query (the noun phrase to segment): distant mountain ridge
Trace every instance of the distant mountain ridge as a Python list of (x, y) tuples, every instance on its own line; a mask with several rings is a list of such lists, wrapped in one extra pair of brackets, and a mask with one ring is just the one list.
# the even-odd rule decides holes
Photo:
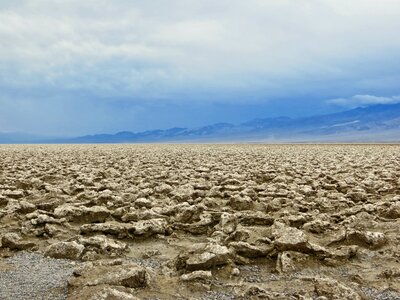
[[(298, 118), (280, 117), (272, 118), (256, 119), (236, 125), (228, 123), (218, 123), (196, 128), (181, 128), (177, 127), (164, 130), (153, 130), (141, 132), (135, 132), (125, 131), (114, 134), (103, 134), (89, 135), (72, 138), (48, 139), (37, 139), (32, 142), (52, 143), (130, 143), (163, 142), (277, 142), (301, 142), (335, 141), (354, 142), (379, 142), (383, 141), (400, 142), (400, 103), (396, 104), (375, 105), (361, 108), (357, 108), (337, 113)], [(18, 139), (7, 138), (9, 142), (18, 142)], [(0, 142), (4, 143), (4, 139), (0, 133)]]
[[(324, 140), (328, 137), (334, 138), (344, 136), (357, 138), (357, 136), (365, 136), (365, 132), (377, 136), (378, 141), (382, 139), (382, 134), (390, 131), (393, 135), (393, 140), (400, 140), (400, 104), (391, 104), (389, 105), (376, 105), (362, 108), (358, 108), (338, 113), (299, 118), (280, 117), (272, 118), (256, 119), (236, 125), (228, 123), (219, 123), (197, 128), (173, 128), (165, 130), (157, 130), (134, 133), (130, 132), (121, 132), (116, 134), (84, 136), (69, 140), (72, 142), (104, 143), (121, 142), (166, 142), (171, 141), (175, 142), (184, 141), (213, 141), (217, 140), (224, 141), (240, 141), (287, 140), (310, 140), (319, 139)], [(373, 141), (375, 136), (371, 136), (367, 140)], [(384, 135), (384, 140), (390, 138)]]

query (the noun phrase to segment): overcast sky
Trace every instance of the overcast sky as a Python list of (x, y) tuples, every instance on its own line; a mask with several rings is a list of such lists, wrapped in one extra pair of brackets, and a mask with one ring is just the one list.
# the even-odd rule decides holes
[(400, 102), (400, 0), (145, 0), (140, 1), (130, 0), (0, 0), (0, 132), (16, 131), (50, 135), (75, 135), (126, 130), (137, 131), (158, 128), (198, 126), (220, 121), (236, 123), (254, 118), (284, 115), (299, 116), (337, 111), (356, 106)]

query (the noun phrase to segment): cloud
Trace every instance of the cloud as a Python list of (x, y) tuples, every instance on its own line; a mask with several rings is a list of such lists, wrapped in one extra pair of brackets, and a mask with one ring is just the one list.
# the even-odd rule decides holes
[(327, 100), (327, 103), (331, 105), (335, 105), (347, 107), (368, 106), (368, 105), (381, 104), (389, 104), (400, 103), (400, 95), (393, 96), (389, 97), (376, 96), (372, 95), (354, 95), (354, 96), (347, 98), (339, 98)]
[[(283, 0), (154, 0), (150, 1), (138, 0), (67, 0), (63, 1), (37, 0), (0, 1), (0, 105), (3, 105), (0, 115), (8, 116), (6, 127), (22, 130), (34, 128), (17, 120), (33, 120), (29, 114), (37, 114), (49, 119), (43, 129), (61, 119), (63, 126), (70, 126), (68, 120), (73, 120), (74, 111), (84, 114), (94, 114), (98, 105), (110, 111), (109, 122), (119, 122), (123, 128), (123, 121), (130, 125), (129, 114), (123, 117), (117, 114), (121, 100), (133, 103), (131, 107), (144, 107), (151, 112), (153, 102), (177, 103), (181, 110), (187, 105), (188, 123), (194, 103), (262, 104), (275, 101), (287, 101), (289, 110), (278, 114), (290, 114), (291, 107), (299, 107), (295, 99), (312, 99), (314, 108), (326, 104), (322, 99), (332, 99), (354, 94), (399, 95), (400, 41), (397, 28), (400, 28), (400, 2), (396, 0), (381, 1), (378, 7), (375, 0), (307, 0), (303, 1)], [(21, 111), (15, 106), (2, 104), (17, 101), (13, 99), (28, 99), (33, 109)], [(69, 109), (72, 116), (62, 115), (52, 102)], [(82, 131), (102, 126), (100, 116), (97, 126), (94, 118), (90, 128), (82, 124)], [(132, 109), (132, 116), (141, 115), (139, 110)], [(110, 109), (110, 102), (115, 102), (115, 109)]]
[(94, 90), (114, 96), (122, 95), (153, 96), (154, 86), (159, 90), (158, 94), (168, 96), (185, 89), (232, 90), (265, 90), (266, 85), (272, 95), (273, 86), (280, 85), (280, 81), (314, 77), (355, 76), (348, 66), (354, 56), (364, 61), (382, 50), (395, 52), (400, 46), (396, 28), (400, 27), (400, 6), (399, 1), (386, 1), (377, 8), (373, 0), (339, 1), (306, 1), (302, 3), (283, 1), (210, 1), (156, 0), (151, 2), (118, 0), (113, 2), (88, 0), (84, 1), (70, 0), (57, 3), (49, 0), (36, 1), (20, 1), (13, 6), (0, 7), (0, 62), (11, 66), (7, 71), (11, 73), (15, 85), (24, 84), (34, 78), (33, 83), (39, 85), (58, 85), (68, 89), (79, 89)]

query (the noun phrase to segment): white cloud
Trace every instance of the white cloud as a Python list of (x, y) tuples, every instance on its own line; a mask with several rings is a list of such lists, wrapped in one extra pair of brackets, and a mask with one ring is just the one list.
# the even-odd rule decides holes
[[(30, 1), (26, 0), (8, 4), (0, 4), (0, 62), (4, 67), (0, 71), (9, 75), (7, 79), (0, 79), (15, 86), (30, 84), (37, 86), (57, 86), (67, 89), (80, 89), (113, 95), (152, 96), (156, 87), (158, 94), (169, 95), (186, 89), (209, 90), (263, 90), (266, 94), (285, 90), (285, 80), (300, 81), (307, 78), (320, 80), (324, 78), (352, 78), (366, 74), (355, 74), (354, 64), (366, 65), (372, 57), (382, 57), (387, 53), (399, 53), (400, 43), (397, 30), (400, 26), (400, 2), (396, 0), (383, 0), (377, 5), (375, 0), (308, 0), (304, 1), (280, 0), (220, 0), (174, 0), (134, 1), (120, 0), (54, 1), (50, 0)], [(374, 78), (380, 74), (369, 74)]]
[(341, 98), (331, 99), (327, 101), (328, 104), (341, 106), (348, 107), (352, 107), (365, 106), (377, 104), (390, 104), (399, 103), (400, 101), (400, 95), (393, 96), (389, 97), (376, 96), (372, 95), (354, 95), (354, 96), (347, 98)]

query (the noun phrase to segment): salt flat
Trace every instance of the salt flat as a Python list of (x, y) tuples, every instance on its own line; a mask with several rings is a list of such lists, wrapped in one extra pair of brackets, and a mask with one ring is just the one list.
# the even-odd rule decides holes
[[(348, 299), (400, 299), (400, 145), (1, 145), (0, 150), (0, 284), (18, 267), (8, 262), (17, 252), (24, 251), (63, 260), (68, 278), (68, 291), (60, 291), (60, 297), (71, 299)], [(7, 282), (7, 292), (0, 286), (0, 298), (15, 295)], [(24, 271), (29, 272), (29, 255), (23, 254), (25, 260)], [(15, 289), (24, 289), (16, 276)], [(43, 269), (51, 263), (46, 258)]]

